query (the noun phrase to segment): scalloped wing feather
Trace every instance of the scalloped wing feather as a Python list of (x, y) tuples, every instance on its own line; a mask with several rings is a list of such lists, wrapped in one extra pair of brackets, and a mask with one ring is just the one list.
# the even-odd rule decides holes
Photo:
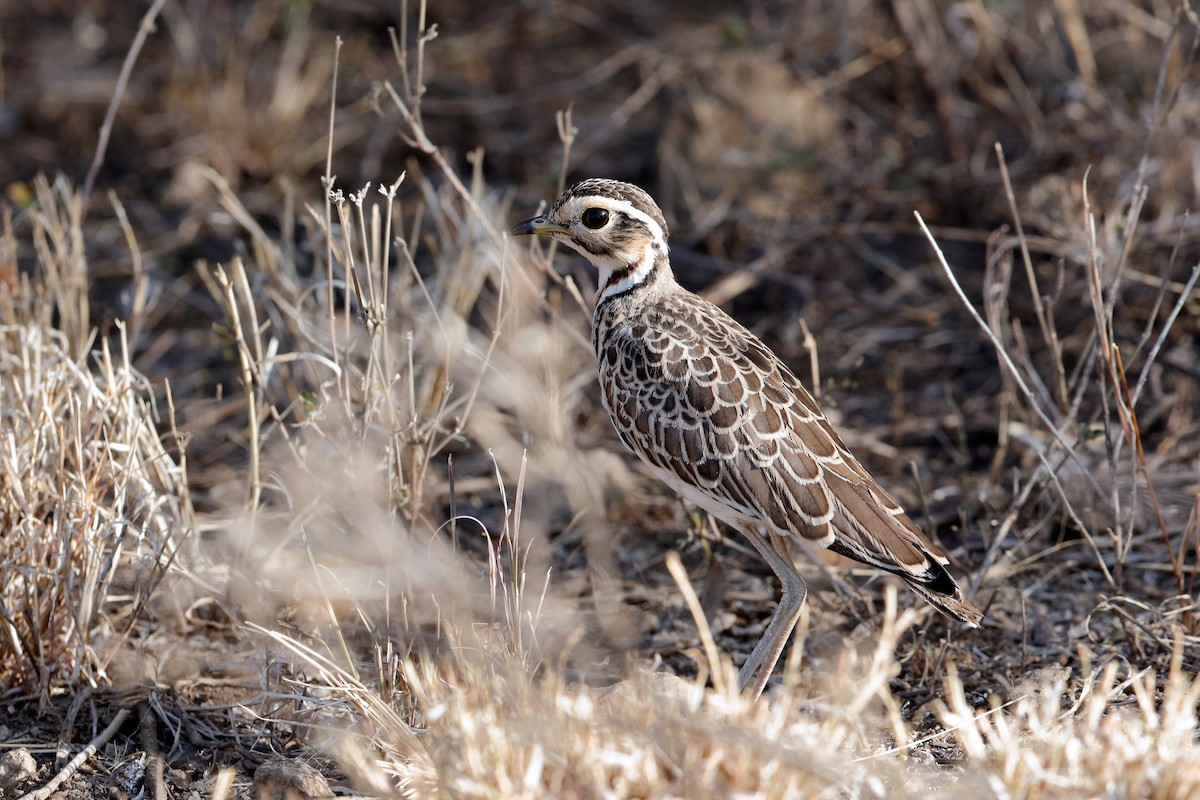
[(668, 483), (695, 502), (735, 526), (766, 525), (782, 536), (794, 536), (895, 574), (942, 611), (974, 626), (982, 614), (967, 602), (943, 565), (948, 561), (849, 452), (804, 386), (760, 340), (714, 305), (681, 289), (641, 306), (617, 301), (597, 308), (595, 342), (605, 403), (623, 442)]

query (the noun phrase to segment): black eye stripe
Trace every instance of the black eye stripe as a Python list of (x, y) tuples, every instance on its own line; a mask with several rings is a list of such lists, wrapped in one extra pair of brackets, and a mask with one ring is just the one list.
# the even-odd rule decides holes
[(609, 257), (613, 256), (615, 252), (614, 248), (605, 243), (593, 242), (589, 240), (577, 240), (579, 246), (588, 252), (596, 256)]

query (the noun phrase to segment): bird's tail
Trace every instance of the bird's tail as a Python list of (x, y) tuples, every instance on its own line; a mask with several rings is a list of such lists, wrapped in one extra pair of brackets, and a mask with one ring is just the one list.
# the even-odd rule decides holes
[(930, 581), (924, 581), (903, 576), (910, 587), (941, 612), (973, 628), (977, 628), (983, 616), (982, 612), (965, 599), (961, 590), (940, 564), (932, 561), (930, 573), (940, 569), (944, 574), (944, 580), (941, 575)]
[[(944, 565), (945, 557), (938, 554), (923, 540), (914, 538), (904, 541), (914, 563), (906, 564), (899, 562), (893, 550), (886, 559), (860, 546), (855, 547), (856, 540), (835, 540), (828, 548), (834, 552), (887, 571), (903, 579), (913, 591), (920, 595), (941, 612), (971, 627), (978, 627), (983, 615), (977, 608), (965, 599), (959, 586)], [(912, 531), (918, 530), (909, 522)]]

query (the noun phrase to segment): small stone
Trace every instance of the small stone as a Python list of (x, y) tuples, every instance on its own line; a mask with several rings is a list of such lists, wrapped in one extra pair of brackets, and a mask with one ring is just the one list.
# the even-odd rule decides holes
[(7, 796), (10, 790), (34, 777), (37, 769), (36, 762), (26, 748), (16, 748), (0, 754), (0, 796)]
[(609, 713), (615, 713), (617, 709), (644, 705), (648, 698), (646, 694), (647, 688), (653, 696), (663, 701), (683, 707), (699, 705), (703, 695), (703, 689), (696, 686), (694, 681), (688, 681), (666, 672), (638, 673), (631, 678), (602, 690), (598, 698), (598, 708)]
[(289, 759), (280, 757), (268, 760), (258, 767), (254, 775), (254, 797), (258, 800), (309, 800), (334, 796), (324, 776), (310, 765), (297, 759)]

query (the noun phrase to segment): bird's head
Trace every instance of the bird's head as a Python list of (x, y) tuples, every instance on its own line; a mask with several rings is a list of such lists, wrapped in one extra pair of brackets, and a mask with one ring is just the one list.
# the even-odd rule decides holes
[(656, 265), (668, 270), (668, 227), (658, 206), (646, 192), (631, 184), (605, 179), (588, 179), (576, 184), (564, 192), (546, 213), (519, 223), (510, 231), (514, 235), (540, 235), (555, 239), (584, 255), (599, 271), (598, 281), (600, 300), (609, 295), (623, 292), (649, 278)]

